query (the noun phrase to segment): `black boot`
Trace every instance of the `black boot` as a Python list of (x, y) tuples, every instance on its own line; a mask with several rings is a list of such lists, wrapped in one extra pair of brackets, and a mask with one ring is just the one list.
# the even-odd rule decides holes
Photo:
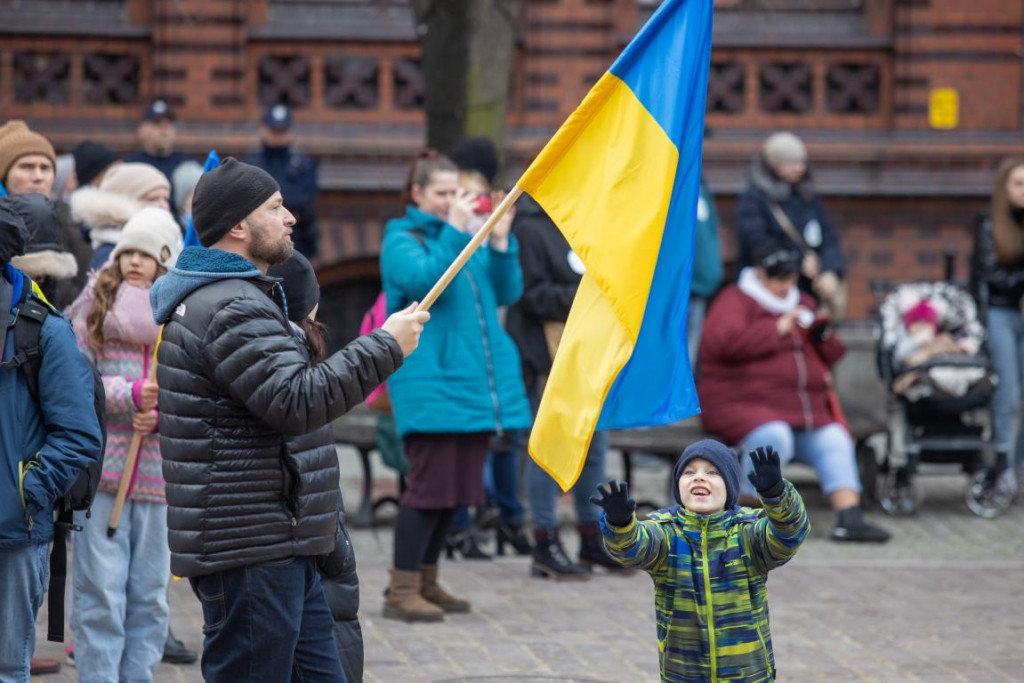
[(559, 580), (586, 580), (590, 578), (590, 568), (573, 563), (566, 554), (559, 541), (557, 529), (535, 529), (534, 534), (536, 542), (531, 569), (531, 576)]
[(456, 553), (461, 554), (464, 559), (479, 560), (490, 560), (493, 558), (479, 547), (474, 529), (470, 528), (461, 531), (449, 533), (444, 542), (446, 555), (448, 559), (453, 559)]
[(496, 531), (497, 545), (496, 554), (504, 557), (506, 544), (510, 544), (513, 548), (516, 555), (524, 556), (533, 554), (533, 547), (529, 540), (521, 522), (516, 522), (501, 520), (497, 523)]
[(854, 506), (838, 511), (836, 524), (830, 535), (833, 540), (840, 541), (863, 542), (873, 542), (880, 543), (889, 540), (891, 533), (881, 528), (868, 524), (864, 518), (860, 507)]
[(581, 542), (579, 557), (579, 563), (585, 566), (598, 565), (611, 571), (622, 572), (631, 570), (623, 567), (610, 556), (605, 548), (602, 535), (600, 531), (599, 523), (595, 522), (577, 524)]
[(195, 662), (198, 658), (198, 654), (186, 648), (185, 644), (175, 637), (169, 627), (166, 640), (162, 660), (164, 662), (174, 664), (190, 664)]

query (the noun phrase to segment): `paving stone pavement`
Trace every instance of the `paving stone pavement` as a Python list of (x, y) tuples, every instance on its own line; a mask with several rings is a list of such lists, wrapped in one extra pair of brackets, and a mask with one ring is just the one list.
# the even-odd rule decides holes
[[(1006, 514), (992, 521), (974, 517), (963, 503), (964, 476), (945, 473), (918, 479), (926, 498), (917, 517), (893, 519), (876, 510), (871, 516), (894, 532), (892, 542), (882, 546), (839, 545), (826, 539), (833, 519), (807, 470), (786, 469), (805, 497), (812, 515), (812, 535), (793, 562), (771, 574), (769, 585), (773, 639), (781, 681), (875, 682), (1024, 681), (1024, 650), (1021, 646), (1021, 616), (1024, 610), (1024, 505), (1020, 501)], [(615, 577), (602, 572), (586, 583), (558, 583), (528, 577), (528, 558), (506, 557), (487, 562), (443, 561), (442, 579), (452, 591), (473, 600), (473, 613), (449, 618), (444, 624), (410, 625), (381, 618), (382, 596), (391, 554), (392, 530), (383, 524), (374, 530), (352, 530), (362, 585), (361, 622), (365, 640), (367, 681), (386, 683), (499, 683), (530, 682), (624, 683), (658, 681), (652, 583), (644, 573)], [(192, 649), (201, 648), (201, 613), (186, 581), (175, 581), (170, 588), (173, 631)], [(634, 491), (641, 496), (663, 499), (667, 466), (649, 462), (636, 469)], [(155, 679), (158, 683), (202, 681), (198, 664), (187, 666), (160, 665)], [(343, 489), (351, 506), (358, 500), (359, 473), (354, 469), (355, 454), (343, 451)], [(61, 646), (46, 641), (43, 609), (37, 655), (61, 656)], [(76, 670), (66, 666), (61, 673), (36, 681), (76, 681)], [(561, 500), (560, 514), (571, 520), (571, 498)], [(378, 489), (394, 487), (390, 476), (381, 473)], [(569, 528), (563, 535), (575, 551), (576, 536)], [(616, 473), (618, 458), (610, 458), (610, 471)]]

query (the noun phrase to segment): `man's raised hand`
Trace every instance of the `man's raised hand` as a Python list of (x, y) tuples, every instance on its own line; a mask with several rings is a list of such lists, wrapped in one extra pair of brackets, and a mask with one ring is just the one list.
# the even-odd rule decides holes
[(414, 301), (410, 306), (389, 316), (381, 328), (392, 335), (399, 344), (405, 357), (407, 357), (417, 348), (424, 325), (430, 318), (429, 312), (417, 310), (419, 303)]

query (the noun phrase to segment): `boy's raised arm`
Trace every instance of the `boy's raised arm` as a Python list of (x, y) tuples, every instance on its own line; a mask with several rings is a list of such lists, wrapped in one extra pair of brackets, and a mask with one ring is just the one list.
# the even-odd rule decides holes
[(610, 555), (624, 567), (642, 569), (649, 572), (655, 571), (660, 567), (668, 552), (668, 539), (658, 524), (651, 522), (637, 522), (635, 514), (636, 502), (628, 496), (628, 483), (609, 481), (607, 490), (598, 485), (597, 489), (600, 497), (591, 497), (589, 501), (603, 508), (601, 523), (606, 548)]
[(758, 520), (755, 524), (746, 526), (743, 531), (743, 543), (748, 549), (756, 567), (762, 574), (784, 564), (795, 555), (810, 529), (810, 523), (802, 500), (792, 484), (782, 479), (779, 457), (772, 446), (757, 448), (748, 454), (754, 465), (754, 472), (749, 476), (763, 502), (766, 515)]

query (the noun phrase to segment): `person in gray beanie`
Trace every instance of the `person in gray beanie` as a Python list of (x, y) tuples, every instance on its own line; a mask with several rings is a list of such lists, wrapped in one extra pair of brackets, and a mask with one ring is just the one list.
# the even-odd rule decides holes
[(808, 153), (803, 141), (792, 132), (782, 131), (768, 136), (752, 163), (748, 187), (741, 195), (737, 203), (736, 226), (740, 249), (740, 268), (756, 265), (755, 254), (759, 246), (771, 239), (780, 240), (802, 253), (803, 259), (798, 285), (801, 290), (813, 296), (832, 319), (837, 320), (845, 316), (845, 266), (839, 236), (812, 181), (808, 166)]
[[(591, 501), (603, 508), (602, 531), (608, 553), (625, 567), (642, 569), (651, 574), (654, 584), (662, 681), (730, 679), (764, 683), (777, 679), (769, 629), (766, 583), (767, 573), (792, 559), (809, 533), (810, 525), (803, 501), (793, 485), (782, 478), (779, 454), (770, 446), (754, 448), (748, 455), (755, 467), (749, 477), (764, 507), (756, 510), (735, 505), (739, 491), (739, 463), (735, 453), (719, 441), (705, 440), (687, 446), (674, 469), (676, 506), (652, 513), (647, 521), (638, 522), (626, 483), (608, 482)], [(713, 597), (714, 610), (707, 608)]]
[(284, 205), (277, 183), (263, 170), (231, 158), (199, 179), (193, 198), (193, 226), (203, 247), (185, 247), (167, 274), (154, 282), (151, 293), (155, 321), (164, 325), (158, 356), (161, 455), (166, 486), (168, 539), (173, 574), (189, 579), (205, 616), (202, 676), (207, 682), (345, 681), (345, 677), (332, 636), (333, 623), (315, 561), (335, 548), (340, 498), (338, 461), (332, 442), (324, 442), (324, 427), (356, 405), (397, 370), (416, 347), (429, 313), (417, 311), (415, 303), (390, 317), (380, 328), (316, 363), (302, 340), (290, 327), (288, 306), (280, 281), (267, 275), (268, 267), (291, 258), (294, 217)]

